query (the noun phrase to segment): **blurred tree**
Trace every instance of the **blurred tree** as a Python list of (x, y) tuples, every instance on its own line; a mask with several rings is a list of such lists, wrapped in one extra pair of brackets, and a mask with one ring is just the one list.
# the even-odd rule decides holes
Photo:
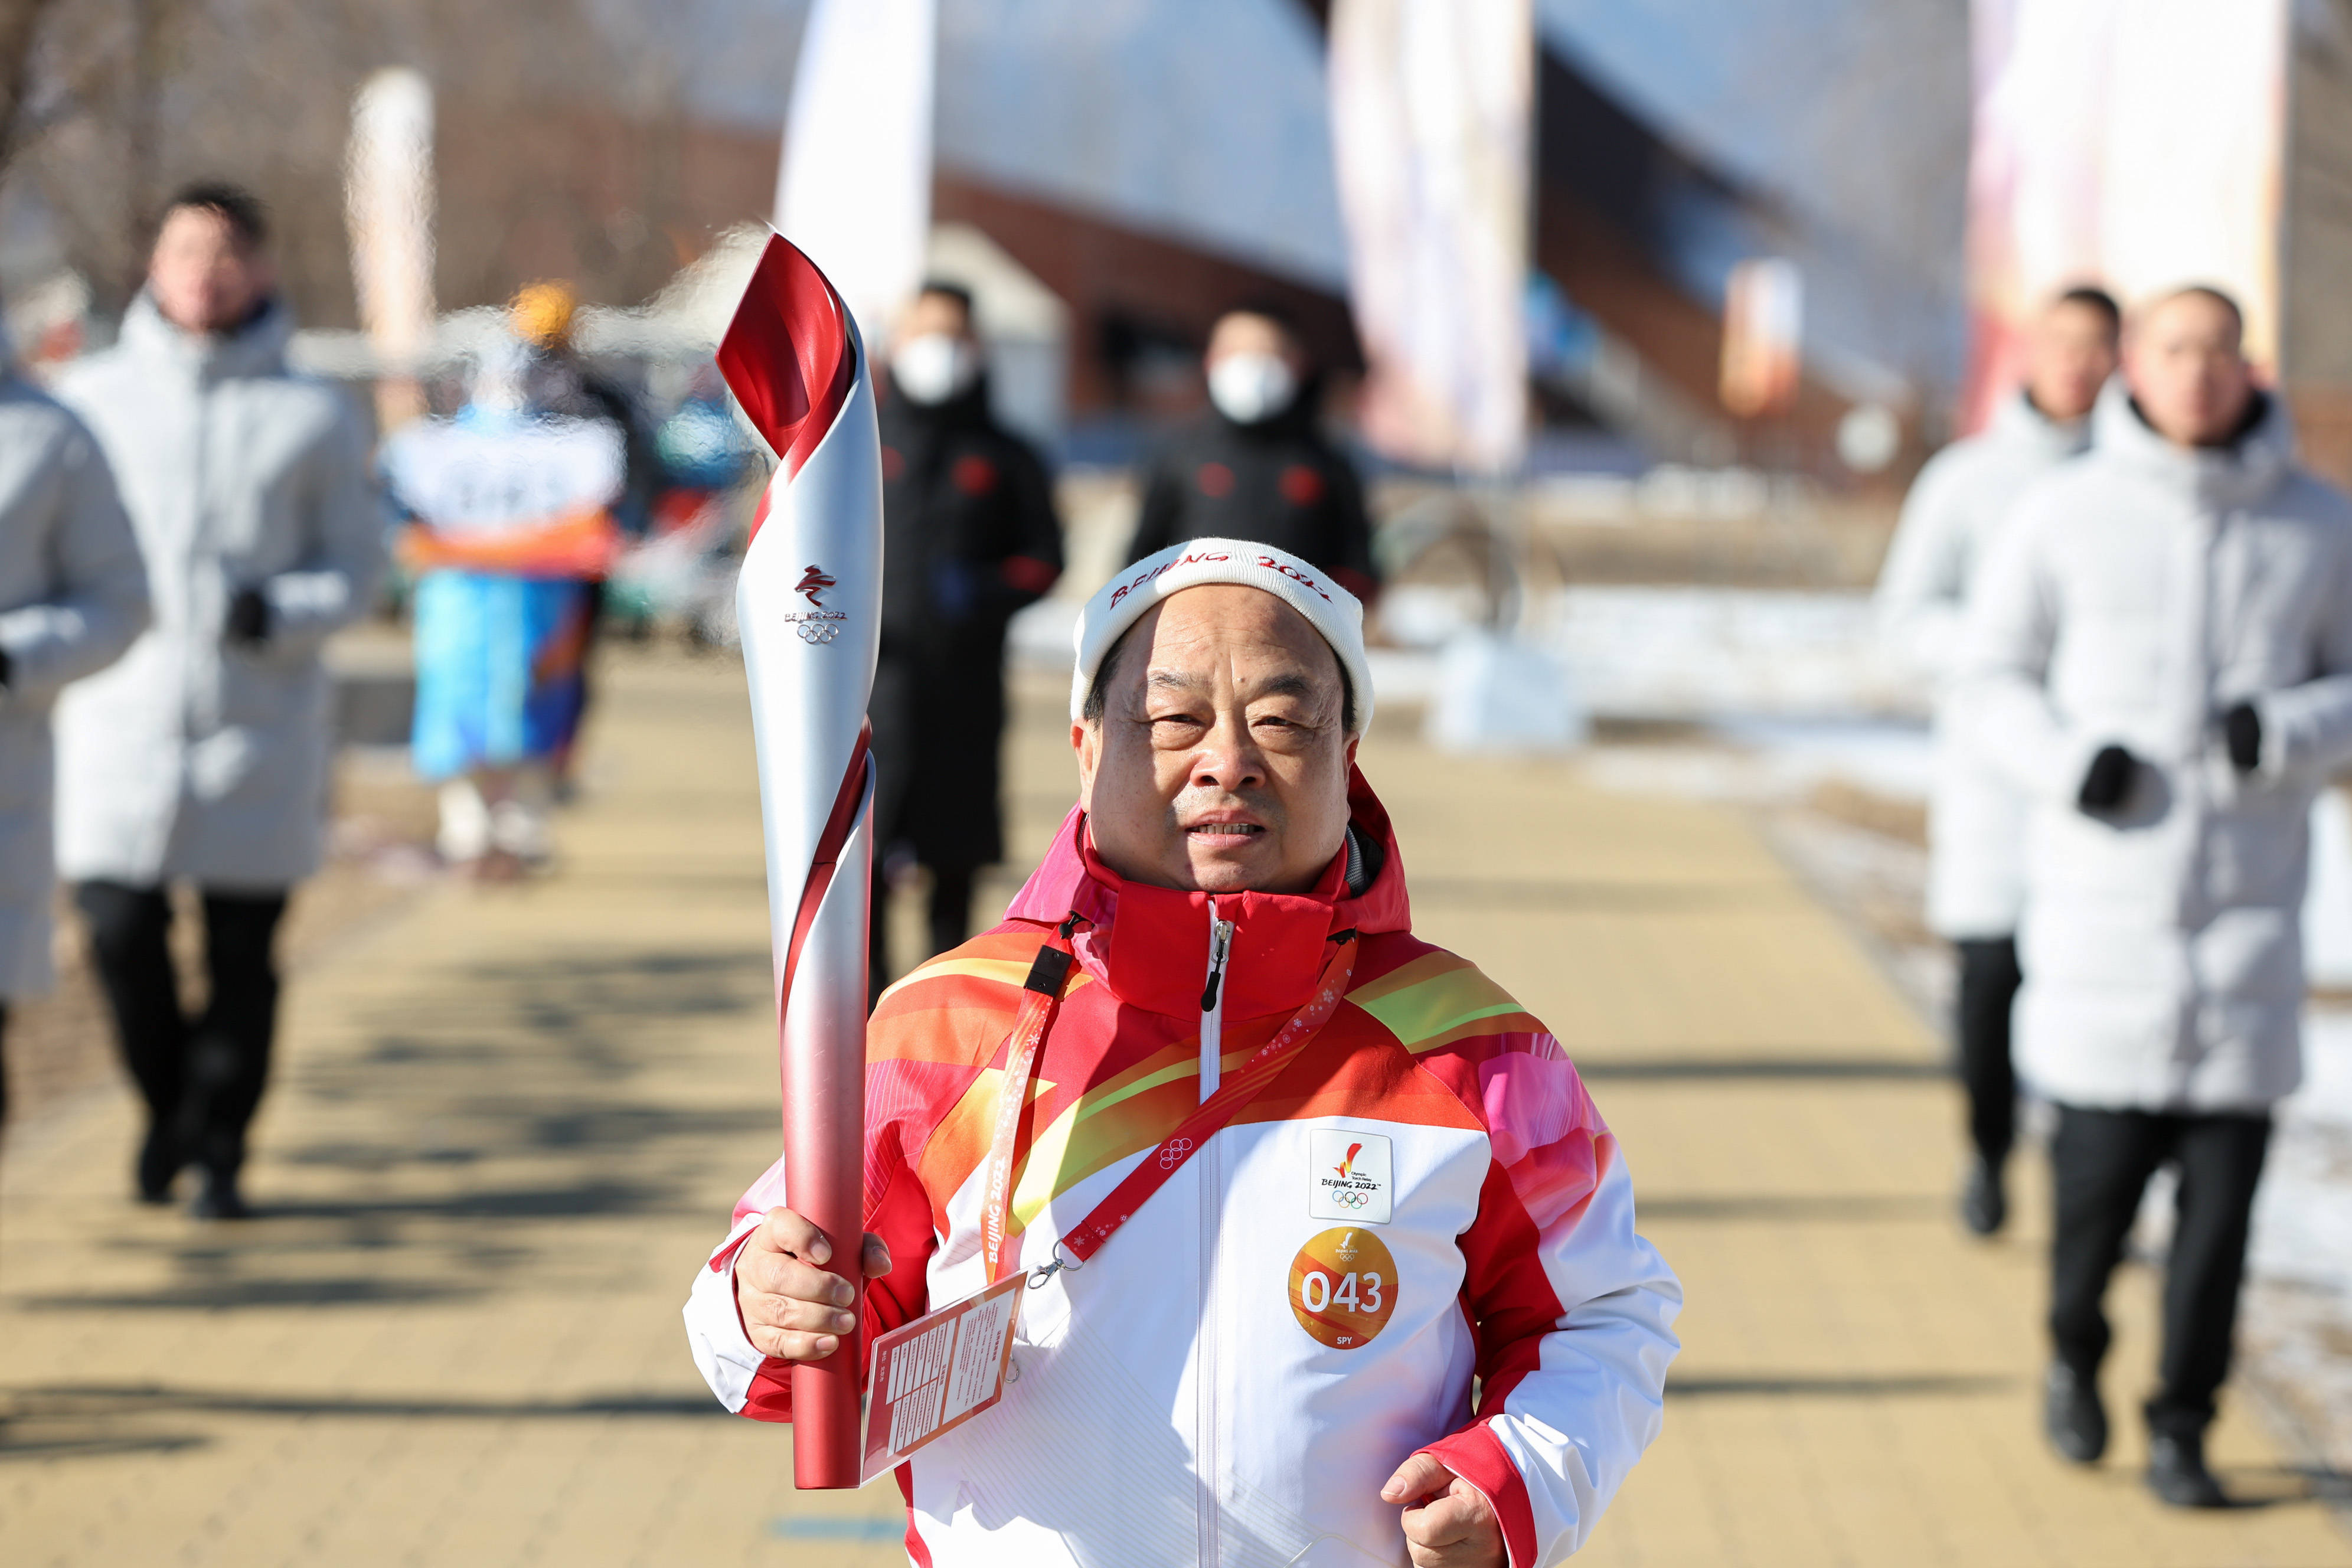
[(346, 327), (356, 321), (341, 187), (352, 93), (372, 70), (395, 63), (420, 68), (437, 90), (436, 174), (441, 189), (436, 289), (445, 307), (498, 301), (529, 276), (562, 273), (591, 300), (635, 300), (658, 286), (699, 243), (699, 235), (675, 236), (674, 192), (687, 134), (678, 81), (667, 52), (646, 47), (656, 22), (584, 0), (0, 0), (0, 183), (34, 195), (68, 263), (89, 280), (100, 310), (115, 310), (139, 285), (158, 204), (184, 181), (218, 176), (248, 184), (272, 206), (287, 292), (306, 324)]
[(57, 5), (57, 0), (0, 0), (0, 172), (5, 172), (31, 125), (27, 101), (33, 79), (33, 59), (45, 21)]

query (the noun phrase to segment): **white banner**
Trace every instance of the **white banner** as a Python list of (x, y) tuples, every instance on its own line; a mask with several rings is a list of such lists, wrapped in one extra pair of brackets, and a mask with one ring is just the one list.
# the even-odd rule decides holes
[(1973, 0), (1974, 121), (1969, 187), (1969, 289), (1974, 342), (1962, 423), (1973, 429), (2019, 380), (2025, 324), (2051, 292), (2078, 282), (2103, 283), (2129, 305), (2155, 290), (2201, 282), (2229, 290), (2244, 310), (2250, 356), (2274, 365), (2279, 326), (2279, 258), (2289, 15), (2284, 0)]
[(1787, 412), (1801, 389), (1802, 368), (1803, 278), (1795, 262), (1780, 258), (1750, 258), (1735, 264), (1727, 281), (1719, 384), (1719, 399), (1728, 411), (1745, 419)]
[(435, 280), (434, 95), (426, 78), (414, 69), (394, 67), (370, 76), (355, 96), (344, 176), (346, 216), (359, 316), (383, 376), (375, 388), (380, 428), (394, 429), (424, 412), (425, 401), (413, 377), (432, 344), (436, 323)]
[(1336, 0), (1329, 23), (1329, 77), (1335, 163), (1349, 247), (1350, 296), (1369, 368), (1361, 416), (1367, 439), (1385, 455), (1424, 466), (1491, 476), (1515, 469), (1524, 452), (1528, 412), (1524, 298), (1529, 257), (1534, 41), (1530, 0)]
[(936, 42), (935, 0), (815, 0), (806, 23), (786, 123), (776, 203), (776, 226), (834, 281), (868, 343), (887, 342), (892, 318), (921, 281), (929, 225)]

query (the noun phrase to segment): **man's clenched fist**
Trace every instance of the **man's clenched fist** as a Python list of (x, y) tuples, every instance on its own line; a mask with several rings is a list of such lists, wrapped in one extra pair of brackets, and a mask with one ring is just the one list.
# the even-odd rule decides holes
[[(823, 1268), (832, 1257), (832, 1244), (812, 1223), (788, 1207), (771, 1209), (738, 1251), (733, 1268), (739, 1312), (751, 1342), (765, 1355), (792, 1362), (815, 1362), (832, 1354), (857, 1324), (848, 1307), (854, 1296), (849, 1283)], [(866, 1279), (886, 1275), (892, 1268), (887, 1247), (881, 1238), (868, 1232), (864, 1238), (862, 1267)]]
[(1499, 1522), (1492, 1508), (1479, 1491), (1427, 1453), (1416, 1453), (1403, 1461), (1380, 1493), (1384, 1501), (1405, 1504), (1401, 1520), (1411, 1562), (1418, 1568), (1505, 1568), (1507, 1555)]

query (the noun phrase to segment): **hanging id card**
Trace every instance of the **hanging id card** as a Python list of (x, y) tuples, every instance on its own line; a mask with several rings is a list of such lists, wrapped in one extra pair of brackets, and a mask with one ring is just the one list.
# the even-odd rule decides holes
[(1003, 1396), (1020, 1301), (1029, 1276), (1017, 1272), (974, 1295), (890, 1331), (875, 1341), (870, 1362), (860, 1475), (861, 1486), (889, 1471), (923, 1446), (995, 1405)]

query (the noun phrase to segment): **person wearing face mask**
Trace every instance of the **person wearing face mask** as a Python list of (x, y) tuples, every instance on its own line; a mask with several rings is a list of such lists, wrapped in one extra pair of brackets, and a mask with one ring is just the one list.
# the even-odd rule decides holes
[(965, 940), (976, 874), (1003, 857), (998, 751), (1006, 716), (1003, 670), (1007, 621), (1053, 586), (1063, 566), (1061, 531), (1047, 469), (1036, 450), (993, 416), (970, 292), (958, 285), (933, 279), (922, 288), (899, 323), (878, 410), (884, 488), (885, 569), (879, 654), (869, 707), (877, 777), (873, 828), (877, 851), (871, 971), (877, 994), (889, 974), (885, 862), (910, 858), (930, 872), (929, 947), (940, 952)]
[(2284, 405), (2254, 384), (2242, 349), (2242, 316), (2228, 296), (2199, 286), (2143, 305), (2123, 340), (2124, 375), (2100, 396), (2091, 451), (2029, 489), (1983, 567), (1964, 628), (1959, 717), (1978, 754), (1995, 760), (2030, 800), (2016, 1038), (2020, 1074), (2058, 1110), (2051, 1153), (2054, 1203), (2044, 1429), (2063, 1457), (2095, 1463), (2109, 1436), (2097, 1376), (2111, 1338), (2102, 1300), (2156, 1169), (2179, 1172), (2156, 1390), (2147, 1403), (2149, 1488), (2174, 1506), (2221, 1507), (2228, 1499), (2205, 1463), (2202, 1440), (2228, 1372), (2251, 1216), (2275, 1104), (2302, 1080), (2301, 922), (2314, 794), (2352, 759), (2352, 502), (2296, 464)]
[(2027, 335), (2026, 384), (1996, 408), (1985, 431), (1944, 448), (1924, 468), (1907, 498), (1877, 586), (1875, 605), (1882, 638), (1893, 654), (1939, 688), (1937, 767), (1929, 813), (1930, 870), (1926, 910), (1930, 929), (1954, 945), (1959, 960), (1954, 1028), (1973, 1152), (1960, 1195), (1962, 1223), (1979, 1237), (1998, 1233), (2007, 1217), (2005, 1167), (2014, 1137), (2017, 1090), (2011, 1056), (2011, 1011), (2021, 981), (2015, 938), (2024, 886), (2023, 845), (2026, 802), (1989, 761), (1971, 753), (1952, 720), (1950, 689), (1971, 582), (2021, 490), (2089, 446), (2091, 408), (2116, 365), (2121, 315), (2115, 300), (2099, 289), (2077, 286), (2047, 303)]
[[(335, 388), (289, 373), (284, 356), (294, 328), (268, 251), (266, 209), (242, 189), (207, 183), (181, 191), (162, 217), (145, 287), (127, 311), (118, 345), (71, 368), (57, 392), (88, 426), (113, 471), (149, 572), (153, 622), (117, 664), (67, 689), (57, 710), (58, 871), (72, 883), (123, 1056), (147, 1108), (147, 1129), (134, 1167), (138, 1197), (163, 1204), (184, 1167), (201, 1168), (197, 1215), (231, 1220), (247, 1213), (239, 1184), (248, 1128), (266, 1086), (279, 994), (273, 940), (293, 885), (317, 869), (324, 851), (332, 720), (323, 643), (366, 610), (385, 555), (386, 520), (371, 481), (366, 432), (354, 406)], [(184, 1013), (170, 944), (173, 880), (194, 884), (201, 907), (208, 984), (202, 1012)]]
[(1232, 537), (1273, 545), (1322, 568), (1368, 604), (1379, 589), (1360, 481), (1350, 460), (1318, 428), (1314, 375), (1296, 325), (1279, 306), (1254, 304), (1227, 312), (1214, 325), (1204, 362), (1211, 409), (1202, 418), (1170, 437), (1147, 466), (1139, 521), (1126, 553), (1129, 563), (1195, 537)]

